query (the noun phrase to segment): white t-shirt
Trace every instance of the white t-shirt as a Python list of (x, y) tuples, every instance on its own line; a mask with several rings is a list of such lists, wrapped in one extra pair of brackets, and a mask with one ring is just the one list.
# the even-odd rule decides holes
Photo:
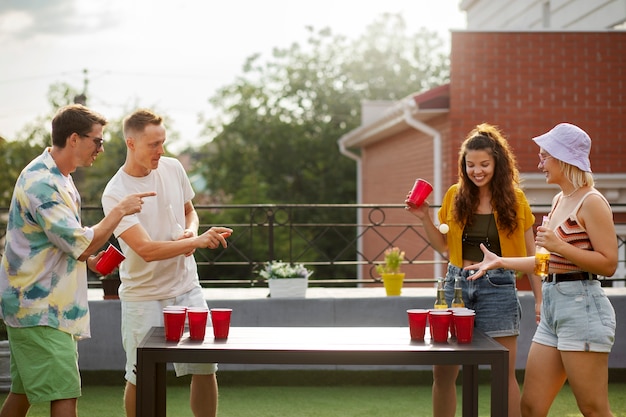
[[(102, 198), (103, 209), (106, 214), (127, 195), (142, 192), (156, 191), (157, 196), (145, 198), (141, 213), (125, 216), (113, 233), (118, 237), (133, 225), (140, 224), (153, 241), (172, 241), (172, 227), (169, 211), (171, 206), (178, 225), (185, 226), (184, 204), (192, 200), (195, 195), (185, 171), (179, 161), (173, 158), (161, 157), (158, 168), (144, 177), (134, 177), (127, 174), (120, 168), (106, 186)], [(119, 239), (120, 246), (126, 258), (120, 265), (119, 271), (122, 284), (119, 289), (120, 300), (132, 301), (160, 300), (175, 297), (199, 286), (196, 261), (194, 257), (181, 255), (158, 261), (146, 262), (127, 245), (123, 239)]]

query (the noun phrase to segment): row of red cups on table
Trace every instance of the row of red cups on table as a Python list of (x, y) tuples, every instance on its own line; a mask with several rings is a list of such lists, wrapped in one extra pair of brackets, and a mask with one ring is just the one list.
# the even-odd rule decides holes
[(209, 314), (210, 312), (214, 336), (215, 339), (224, 339), (228, 337), (229, 332), (232, 309), (226, 308), (187, 307), (185, 306), (167, 306), (163, 308), (165, 335), (166, 340), (177, 342), (181, 339), (184, 331), (186, 319), (188, 318), (189, 324), (190, 340), (204, 341), (205, 333)]
[(447, 342), (449, 335), (456, 338), (458, 344), (471, 343), (473, 335), (475, 312), (467, 308), (453, 308), (451, 309), (411, 309), (407, 310), (411, 339), (414, 340), (423, 341), (425, 336), (425, 331), (428, 321), (430, 329), (430, 335), (433, 342), (440, 343)]

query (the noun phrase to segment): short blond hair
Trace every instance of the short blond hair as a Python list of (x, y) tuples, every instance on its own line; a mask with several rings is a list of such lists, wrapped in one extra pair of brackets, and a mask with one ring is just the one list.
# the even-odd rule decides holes
[(123, 125), (123, 133), (126, 138), (135, 134), (141, 133), (149, 124), (160, 126), (163, 122), (163, 118), (152, 111), (148, 109), (138, 109), (131, 114), (124, 118)]
[(592, 187), (594, 186), (594, 179), (592, 173), (584, 171), (579, 168), (564, 161), (558, 160), (560, 165), (561, 170), (563, 174), (572, 184), (576, 188), (587, 186)]

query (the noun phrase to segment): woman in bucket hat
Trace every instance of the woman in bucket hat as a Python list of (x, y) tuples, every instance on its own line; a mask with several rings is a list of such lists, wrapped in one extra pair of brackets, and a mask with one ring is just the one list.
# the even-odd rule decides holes
[[(595, 188), (589, 158), (591, 140), (585, 131), (570, 123), (561, 123), (548, 132), (532, 139), (540, 147), (538, 168), (546, 174), (546, 183), (558, 185), (561, 190), (552, 201), (549, 227), (538, 227), (535, 243), (551, 251), (549, 273), (542, 283), (543, 300), (540, 321), (532, 342), (527, 361), (522, 399), (522, 415), (527, 416), (546, 416), (554, 399), (567, 379), (581, 412), (586, 416), (612, 416), (608, 399), (608, 357), (614, 342), (616, 324), (615, 311), (597, 279), (597, 275), (612, 276), (617, 268), (618, 251), (612, 212), (609, 203)], [(483, 247), (484, 260), (467, 268), (479, 270), (470, 278), (477, 278), (490, 269), (501, 267), (532, 271), (534, 267), (534, 258), (505, 258), (497, 256)]]

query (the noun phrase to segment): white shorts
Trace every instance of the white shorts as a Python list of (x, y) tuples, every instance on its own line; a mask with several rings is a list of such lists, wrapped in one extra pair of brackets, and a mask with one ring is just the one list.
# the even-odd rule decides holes
[[(138, 345), (152, 327), (157, 326), (163, 326), (163, 307), (170, 305), (182, 305), (190, 307), (207, 307), (201, 287), (199, 287), (177, 297), (153, 301), (121, 301), (121, 312), (122, 316), (121, 325), (122, 341), (126, 356), (125, 379), (136, 386), (136, 367), (137, 357), (136, 350)], [(217, 371), (217, 364), (211, 363), (174, 363), (174, 368), (177, 376), (192, 375), (203, 375), (212, 374)]]

